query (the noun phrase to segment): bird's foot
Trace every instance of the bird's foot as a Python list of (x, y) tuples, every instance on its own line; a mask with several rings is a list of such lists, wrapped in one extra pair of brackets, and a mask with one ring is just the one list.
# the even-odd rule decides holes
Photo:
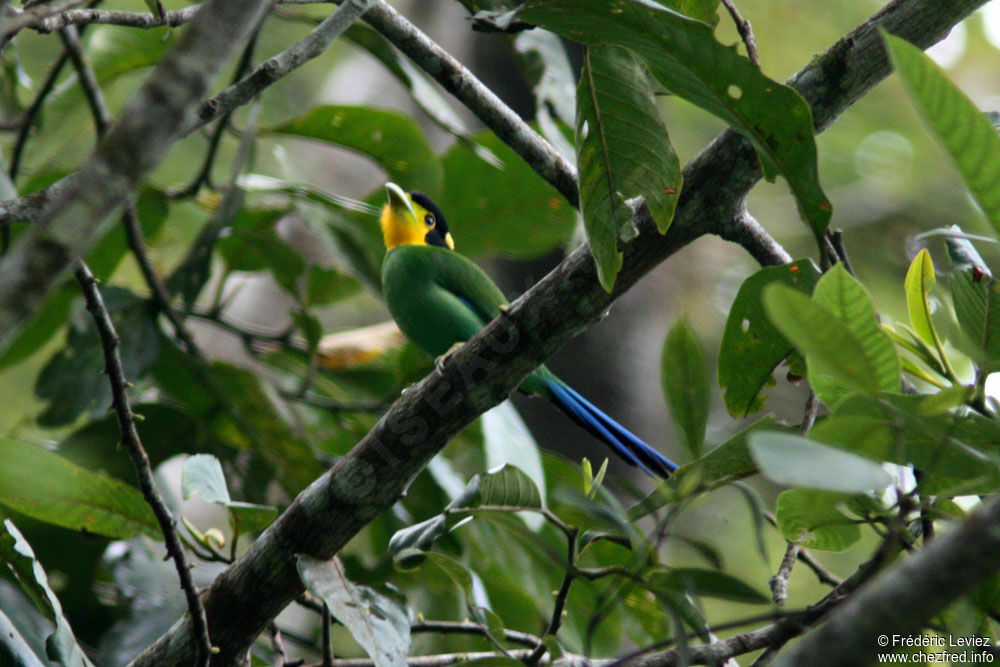
[(434, 362), (435, 369), (442, 374), (444, 373), (443, 363), (464, 346), (465, 342), (456, 342), (442, 355), (436, 358)]

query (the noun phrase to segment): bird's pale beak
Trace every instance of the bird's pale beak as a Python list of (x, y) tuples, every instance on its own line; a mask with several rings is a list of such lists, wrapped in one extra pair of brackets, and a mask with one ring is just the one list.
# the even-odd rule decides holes
[(401, 187), (391, 182), (387, 182), (385, 186), (388, 205), (395, 215), (400, 216), (408, 214), (410, 220), (416, 220), (416, 215), (409, 197)]

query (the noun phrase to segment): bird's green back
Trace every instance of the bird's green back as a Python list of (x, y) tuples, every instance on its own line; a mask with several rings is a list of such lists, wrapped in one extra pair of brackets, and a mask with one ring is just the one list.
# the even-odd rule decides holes
[(446, 248), (428, 245), (405, 245), (390, 250), (385, 257), (382, 274), (382, 289), (390, 312), (402, 331), (419, 347), (432, 356), (441, 356), (456, 343), (468, 340), (499, 313), (499, 307), (507, 302), (503, 294), (486, 274), (475, 264), (457, 253)]

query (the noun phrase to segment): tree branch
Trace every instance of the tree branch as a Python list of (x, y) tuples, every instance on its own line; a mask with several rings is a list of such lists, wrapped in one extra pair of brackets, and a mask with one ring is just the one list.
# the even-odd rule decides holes
[[(759, 163), (751, 146), (733, 132), (725, 132), (685, 168), (685, 185), (674, 224), (663, 237), (647, 215), (639, 221), (640, 235), (625, 247), (624, 265), (612, 294), (601, 289), (588, 249), (580, 247), (482, 331), (397, 401), (359, 444), (301, 493), (236, 563), (219, 576), (208, 591), (205, 602), (221, 664), (235, 664), (266, 624), (303, 590), (294, 562), (297, 552), (325, 560), (340, 550), (362, 527), (398, 500), (407, 484), (445, 444), (478, 415), (505, 399), (527, 374), (565, 342), (594, 321), (642, 276), (699, 235), (719, 232), (738, 212), (737, 204), (760, 177)], [(813, 62), (794, 79), (801, 93), (813, 103), (815, 124), (821, 129), (889, 72), (889, 67), (876, 30), (880, 24), (926, 48), (986, 0), (961, 0), (947, 4), (931, 0), (896, 0)], [(193, 656), (188, 619), (184, 618), (137, 659), (135, 665), (179, 664)]]
[(887, 648), (878, 643), (878, 636), (913, 635), (932, 616), (975, 586), (1000, 570), (1000, 499), (993, 499), (948, 533), (938, 537), (923, 550), (875, 579), (838, 609), (825, 624), (805, 637), (775, 663), (776, 667), (802, 664), (847, 665), (868, 664), (878, 651), (893, 651), (891, 643)]
[(75, 273), (84, 295), (88, 310), (91, 314), (101, 340), (105, 362), (105, 370), (111, 387), (114, 409), (122, 436), (122, 442), (129, 455), (137, 476), (142, 494), (154, 513), (163, 535), (167, 552), (173, 560), (192, 620), (192, 638), (198, 649), (196, 664), (206, 666), (210, 663), (212, 650), (206, 615), (193, 580), (176, 527), (175, 520), (158, 490), (154, 481), (150, 461), (142, 444), (136, 424), (136, 418), (127, 395), (128, 383), (120, 356), (120, 340), (93, 275), (85, 263), (79, 260)]
[(211, 80), (272, 4), (271, 0), (209, 0), (172, 50), (156, 69), (130, 103), (119, 122), (107, 135), (80, 171), (48, 205), (41, 219), (24, 233), (0, 264), (0, 350), (10, 343), (17, 331), (40, 307), (50, 289), (61, 282), (73, 264), (100, 236), (111, 216), (142, 180), (161, 160), (172, 143), (180, 137), (180, 129), (191, 110), (204, 95)]

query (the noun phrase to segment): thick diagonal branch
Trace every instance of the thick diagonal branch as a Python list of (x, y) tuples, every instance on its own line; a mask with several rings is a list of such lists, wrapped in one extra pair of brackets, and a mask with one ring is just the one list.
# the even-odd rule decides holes
[(51, 288), (63, 280), (77, 258), (84, 254), (102, 233), (113, 214), (142, 180), (162, 159), (170, 145), (180, 136), (180, 129), (192, 110), (204, 96), (212, 79), (272, 4), (273, 0), (209, 0), (185, 31), (178, 43), (156, 69), (130, 103), (118, 123), (106, 136), (84, 166), (46, 206), (42, 217), (24, 233), (0, 264), (0, 349), (10, 342), (17, 331), (40, 307)]
[[(738, 204), (760, 176), (757, 159), (751, 147), (735, 134), (725, 132), (685, 169), (685, 188), (674, 224), (666, 236), (660, 236), (649, 218), (640, 220), (640, 235), (625, 248), (624, 266), (612, 294), (602, 290), (586, 247), (577, 250), (434, 372), (396, 402), (373, 429), (349, 454), (307, 488), (235, 564), (214, 582), (205, 599), (215, 645), (219, 647), (218, 664), (234, 664), (269, 621), (303, 590), (295, 565), (295, 554), (302, 553), (318, 558), (330, 558), (372, 519), (397, 501), (407, 484), (452, 437), (480, 414), (503, 400), (536, 365), (593, 321), (640, 278), (680, 248), (704, 233), (735, 234), (743, 217)], [(822, 128), (887, 74), (890, 69), (876, 33), (878, 24), (926, 48), (986, 0), (966, 0), (942, 4), (934, 0), (897, 0), (809, 65), (795, 80), (800, 92), (813, 104), (817, 127)], [(137, 665), (179, 664), (193, 656), (187, 619), (183, 619), (135, 661)]]

